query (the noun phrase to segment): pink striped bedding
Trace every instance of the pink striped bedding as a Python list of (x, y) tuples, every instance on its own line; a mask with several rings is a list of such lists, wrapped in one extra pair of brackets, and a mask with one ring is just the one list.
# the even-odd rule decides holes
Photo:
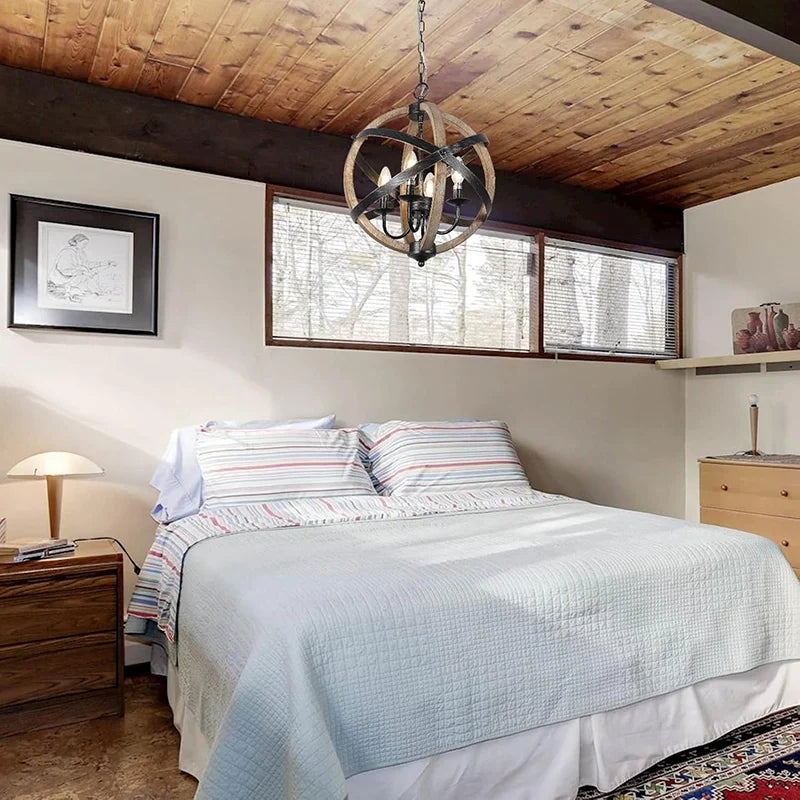
[(196, 449), (203, 480), (204, 508), (321, 497), (346, 497), (375, 494), (371, 479), (364, 467), (360, 450), (359, 438), (357, 429), (342, 428), (325, 430), (273, 429), (202, 430), (197, 434)]
[(530, 488), (512, 441), (507, 425), (499, 421), (423, 422), (392, 421), (382, 424), (374, 433), (371, 442), (361, 440), (368, 448), (369, 466), (378, 491), (384, 495), (403, 495), (487, 488)]

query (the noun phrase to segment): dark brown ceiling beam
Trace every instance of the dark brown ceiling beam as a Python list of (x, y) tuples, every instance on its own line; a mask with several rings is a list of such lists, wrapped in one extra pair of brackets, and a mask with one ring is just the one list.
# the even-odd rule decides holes
[(790, 62), (800, 65), (800, 3), (796, 0), (651, 0), (654, 4), (700, 23), (712, 29)]
[[(316, 191), (341, 194), (343, 167), (351, 142), (349, 138), (300, 129), (167, 100), (155, 98), (0, 65), (0, 138), (8, 139)], [(492, 220), (669, 250), (683, 249), (683, 218), (680, 209), (654, 205), (635, 198), (514, 174), (498, 173)], [(391, 163), (392, 154), (381, 147), (378, 157)], [(101, 196), (97, 204), (106, 204)]]

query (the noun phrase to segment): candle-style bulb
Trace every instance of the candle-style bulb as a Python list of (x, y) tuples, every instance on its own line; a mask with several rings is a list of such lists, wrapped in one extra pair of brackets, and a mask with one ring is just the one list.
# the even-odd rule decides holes
[(405, 170), (409, 169), (413, 167), (417, 164), (417, 158), (415, 153), (413, 149), (410, 149), (404, 157), (402, 164), (402, 169)]
[(426, 176), (424, 180), (423, 187), (423, 192), (426, 197), (433, 198), (435, 185), (433, 173), (429, 172)]
[[(451, 178), (453, 183), (456, 188), (460, 188), (462, 186), (464, 178), (462, 174), (452, 169)], [(463, 164), (463, 161), (461, 157), (456, 157), (456, 159)]]
[(759, 398), (757, 394), (753, 394), (749, 396), (749, 403), (751, 407), (758, 407), (759, 402)]
[(390, 181), (392, 176), (388, 166), (383, 166), (378, 176), (377, 185), (382, 188), (383, 186)]

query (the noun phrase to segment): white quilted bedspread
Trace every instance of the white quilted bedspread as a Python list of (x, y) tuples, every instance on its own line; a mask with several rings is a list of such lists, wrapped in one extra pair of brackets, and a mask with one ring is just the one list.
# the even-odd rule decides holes
[(762, 664), (800, 657), (800, 585), (776, 545), (756, 536), (671, 519), (550, 498), (519, 509), (249, 532), (200, 542), (185, 555), (179, 615), (178, 657), (183, 693), (213, 748), (197, 796), (203, 800), (343, 800), (346, 777), (555, 722), (619, 707), (709, 678), (748, 670)]

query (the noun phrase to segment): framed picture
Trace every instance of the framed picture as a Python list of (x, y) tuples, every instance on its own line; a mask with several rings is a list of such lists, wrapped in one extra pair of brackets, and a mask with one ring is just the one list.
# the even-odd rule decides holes
[(10, 275), (8, 325), (12, 328), (43, 328), (146, 335), (157, 335), (157, 285), (159, 218), (157, 214), (130, 211), (12, 195), (10, 221)]

